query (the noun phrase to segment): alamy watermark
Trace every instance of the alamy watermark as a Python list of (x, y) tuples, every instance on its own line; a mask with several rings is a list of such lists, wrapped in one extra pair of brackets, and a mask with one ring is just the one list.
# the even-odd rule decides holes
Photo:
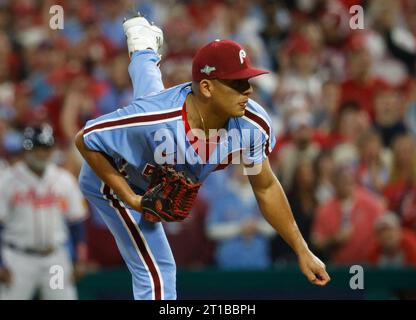
[(364, 29), (364, 10), (362, 6), (358, 5), (354, 5), (349, 8), (349, 12), (352, 16), (349, 21), (349, 25), (352, 30), (361, 29), (361, 30)]
[[(49, 9), (49, 13), (51, 16), (49, 21), (49, 25), (52, 30), (64, 30), (64, 8), (60, 5), (52, 5)], [(362, 6), (358, 5), (354, 5), (349, 8), (349, 13), (351, 16), (349, 20), (349, 25), (352, 30), (364, 29), (364, 10)]]
[(49, 12), (52, 15), (49, 21), (49, 25), (52, 30), (63, 30), (64, 28), (64, 10), (62, 6), (58, 5), (54, 5), (50, 7)]
[(354, 265), (350, 267), (349, 273), (353, 275), (350, 279), (349, 284), (350, 288), (353, 290), (358, 290), (356, 289), (363, 290), (364, 288), (364, 268), (360, 265)]
[(60, 265), (52, 265), (49, 270), (49, 273), (51, 276), (49, 280), (49, 285), (52, 290), (63, 290), (64, 288), (64, 268)]

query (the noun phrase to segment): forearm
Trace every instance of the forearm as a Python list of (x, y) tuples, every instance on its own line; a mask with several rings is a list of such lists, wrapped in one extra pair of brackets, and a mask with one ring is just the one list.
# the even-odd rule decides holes
[(309, 250), (306, 242), (301, 234), (294, 218), (284, 191), (279, 181), (275, 177), (273, 183), (267, 188), (261, 190), (255, 191), (255, 194), (261, 211), (264, 217), (279, 234), (298, 255)]
[(89, 165), (103, 182), (109, 186), (123, 202), (137, 209), (140, 205), (141, 197), (135, 194), (121, 173), (117, 170), (109, 157), (102, 153), (90, 149), (85, 145), (83, 137), (83, 129), (76, 136), (75, 144), (83, 157)]

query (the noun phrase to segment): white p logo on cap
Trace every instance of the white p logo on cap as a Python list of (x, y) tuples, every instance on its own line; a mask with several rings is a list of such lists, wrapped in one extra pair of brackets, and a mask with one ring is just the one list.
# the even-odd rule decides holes
[(244, 62), (244, 58), (248, 57), (247, 56), (246, 53), (242, 48), (239, 52), (240, 63), (243, 64)]

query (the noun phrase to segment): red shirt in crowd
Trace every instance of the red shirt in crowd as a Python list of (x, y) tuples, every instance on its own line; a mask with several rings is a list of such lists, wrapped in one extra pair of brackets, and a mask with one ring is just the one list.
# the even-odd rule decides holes
[(383, 195), (387, 202), (389, 210), (399, 213), (401, 213), (402, 207), (402, 203), (406, 196), (411, 193), (413, 187), (412, 183), (408, 181), (399, 180), (394, 182), (391, 182), (384, 187), (383, 191)]
[(378, 78), (373, 78), (365, 83), (356, 81), (352, 79), (344, 81), (341, 85), (341, 107), (344, 103), (351, 102), (355, 102), (359, 105), (360, 109), (366, 111), (370, 115), (371, 119), (374, 119), (374, 99), (377, 92), (379, 90), (386, 87), (386, 83), (382, 80)]
[[(402, 231), (401, 240), (397, 252), (397, 254), (402, 256), (403, 261), (402, 262), (404, 266), (416, 266), (416, 235), (411, 231), (404, 229)], [(379, 264), (383, 256), (380, 247), (378, 243), (377, 243), (372, 246), (369, 252), (369, 260), (372, 264), (377, 265)]]
[[(352, 205), (350, 215), (350, 224), (352, 228), (352, 233), (346, 243), (335, 250), (332, 255), (330, 261), (337, 264), (347, 264), (365, 262), (367, 259), (367, 250), (363, 250), (363, 246), (368, 246), (375, 241), (374, 228), (375, 221), (384, 211), (382, 203), (378, 198), (368, 191), (359, 186), (354, 192)], [(341, 203), (338, 198), (334, 198), (318, 207), (317, 214), (312, 229), (312, 236), (326, 239), (335, 235), (340, 231), (343, 218)]]

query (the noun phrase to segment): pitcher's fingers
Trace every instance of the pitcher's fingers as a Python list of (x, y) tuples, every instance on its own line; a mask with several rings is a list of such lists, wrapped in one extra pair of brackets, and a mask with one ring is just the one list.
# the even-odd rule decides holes
[(305, 276), (307, 277), (310, 282), (314, 283), (317, 279), (316, 275), (308, 268), (304, 271)]
[(321, 269), (323, 270), (319, 270), (317, 274), (315, 283), (319, 285), (323, 285), (327, 284), (330, 280), (330, 278), (328, 274), (325, 269)]
[(327, 284), (328, 282), (328, 281), (321, 279), (316, 278), (312, 283), (316, 285), (323, 286)]

